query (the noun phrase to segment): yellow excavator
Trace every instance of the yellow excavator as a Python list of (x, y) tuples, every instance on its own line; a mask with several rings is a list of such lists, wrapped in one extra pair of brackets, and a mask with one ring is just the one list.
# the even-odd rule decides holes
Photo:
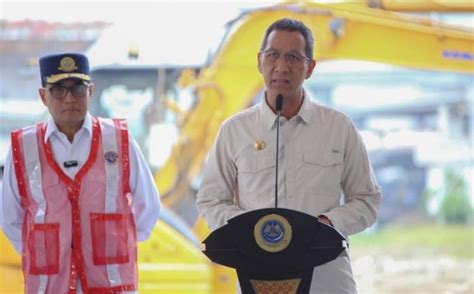
[(226, 39), (211, 65), (200, 72), (199, 76), (193, 80), (191, 72), (182, 76), (183, 83), (192, 87), (197, 94), (197, 101), (194, 109), (190, 112), (181, 128), (179, 139), (166, 163), (156, 174), (155, 178), (164, 202), (171, 207), (182, 202), (183, 198), (194, 194), (186, 192), (201, 169), (204, 160), (222, 121), (234, 113), (251, 105), (253, 100), (263, 87), (263, 81), (256, 68), (256, 58), (264, 31), (276, 19), (287, 17), (299, 19), (309, 26), (315, 35), (315, 58), (319, 61), (341, 59), (348, 59), (378, 62), (408, 68), (473, 74), (474, 70), (474, 36), (472, 31), (413, 16), (405, 15), (380, 9), (388, 9), (402, 11), (474, 11), (472, 1), (389, 1), (354, 1), (348, 3), (323, 4), (294, 1), (245, 13), (233, 22)]
[[(221, 122), (232, 114), (249, 106), (263, 87), (263, 82), (256, 68), (256, 58), (264, 31), (274, 20), (285, 17), (299, 19), (309, 26), (316, 37), (315, 56), (317, 60), (349, 59), (371, 61), (411, 68), (474, 74), (474, 35), (472, 31), (446, 25), (426, 19), (397, 13), (392, 11), (453, 11), (474, 12), (472, 1), (405, 1), (361, 0), (326, 4), (291, 1), (269, 7), (247, 11), (229, 24), (229, 30), (209, 67), (200, 70), (198, 77), (193, 76), (196, 70), (184, 71), (179, 81), (182, 86), (192, 88), (197, 98), (193, 106), (181, 119), (178, 139), (173, 147), (171, 154), (154, 176), (164, 204), (172, 210), (164, 209), (163, 217), (156, 226), (150, 240), (139, 245), (139, 281), (140, 293), (235, 293), (236, 279), (234, 272), (230, 269), (215, 265), (208, 261), (200, 251), (199, 241), (206, 237), (208, 230), (205, 223), (197, 217), (186, 224), (181, 222), (172, 211), (183, 203), (194, 203), (193, 183), (198, 175)], [(12, 248), (5, 236), (0, 234), (0, 293), (20, 293), (24, 291), (20, 257)], [(193, 233), (189, 228), (190, 224), (195, 227)], [(176, 107), (169, 103), (169, 107)]]

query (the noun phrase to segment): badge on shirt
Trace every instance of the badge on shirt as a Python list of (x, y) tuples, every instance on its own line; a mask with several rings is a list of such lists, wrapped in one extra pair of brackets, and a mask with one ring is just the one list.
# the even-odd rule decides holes
[(254, 148), (258, 151), (263, 150), (265, 147), (266, 146), (264, 141), (260, 140), (257, 140), (254, 145)]
[(112, 164), (116, 162), (118, 158), (118, 154), (116, 152), (112, 151), (109, 151), (104, 154), (104, 156), (105, 160), (109, 163)]

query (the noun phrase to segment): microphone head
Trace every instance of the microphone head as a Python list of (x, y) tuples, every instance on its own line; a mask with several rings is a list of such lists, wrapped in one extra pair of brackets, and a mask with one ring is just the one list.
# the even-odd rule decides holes
[(283, 101), (284, 99), (282, 94), (278, 94), (276, 98), (276, 103), (275, 108), (276, 106), (276, 111), (281, 111), (283, 106)]

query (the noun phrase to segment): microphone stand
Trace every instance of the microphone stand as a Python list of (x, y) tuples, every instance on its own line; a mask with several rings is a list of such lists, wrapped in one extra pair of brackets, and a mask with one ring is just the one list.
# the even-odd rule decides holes
[(278, 208), (278, 177), (279, 157), (279, 138), (280, 120), (280, 116), (283, 105), (283, 97), (280, 93), (276, 98), (276, 105), (275, 105), (277, 115), (276, 138), (276, 156), (275, 177), (275, 208)]

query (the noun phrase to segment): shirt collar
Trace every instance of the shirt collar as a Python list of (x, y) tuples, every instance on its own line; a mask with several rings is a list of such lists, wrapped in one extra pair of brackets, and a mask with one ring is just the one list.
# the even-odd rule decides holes
[(304, 98), (303, 103), (297, 115), (303, 121), (307, 124), (311, 124), (312, 113), (312, 109), (311, 98), (309, 94), (305, 91), (304, 92)]
[[(269, 106), (266, 101), (265, 97), (265, 93), (263, 93), (263, 97), (261, 99), (259, 110), (262, 121), (264, 125), (268, 130), (272, 129), (275, 124), (277, 116)], [(312, 117), (310, 97), (305, 90), (304, 95), (303, 103), (299, 111), (296, 116), (296, 117), (300, 119), (307, 124), (311, 124), (311, 115)]]
[[(53, 118), (50, 116), (47, 122), (46, 127), (45, 135), (44, 139), (46, 143), (51, 135), (55, 133), (60, 133), (60, 132)], [(92, 132), (92, 118), (88, 111), (84, 119), (84, 122), (80, 130), (85, 129), (91, 136)]]
[(264, 126), (266, 128), (269, 130), (272, 128), (275, 123), (276, 119), (276, 115), (273, 111), (268, 105), (265, 98), (266, 96), (265, 91), (262, 95), (260, 104), (259, 109), (260, 116)]

